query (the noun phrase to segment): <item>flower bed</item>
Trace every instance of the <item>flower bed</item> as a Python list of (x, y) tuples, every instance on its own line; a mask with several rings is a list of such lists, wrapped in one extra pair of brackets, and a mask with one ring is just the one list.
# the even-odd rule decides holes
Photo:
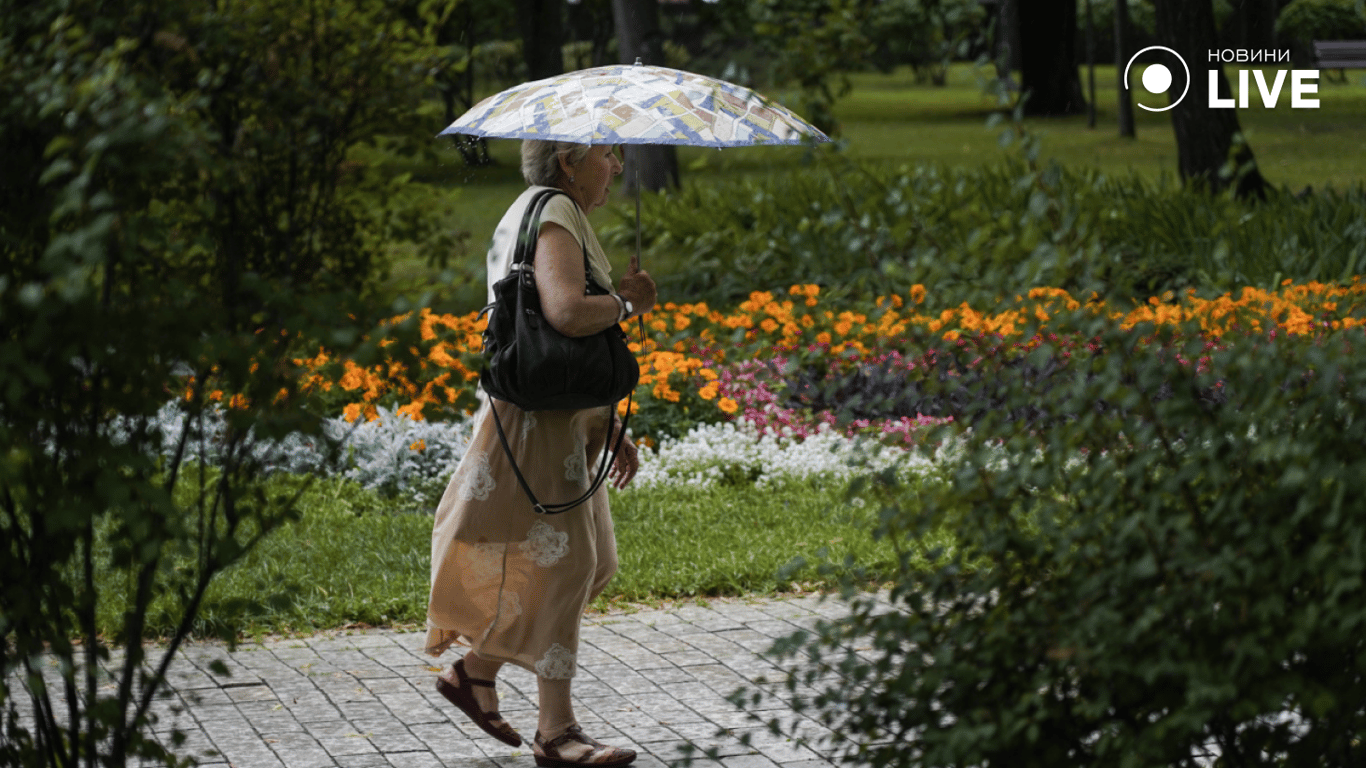
[[(1194, 295), (1153, 297), (1139, 307), (1115, 308), (1094, 297), (1084, 303), (1058, 289), (1036, 288), (985, 312), (965, 304), (931, 311), (927, 289), (916, 284), (904, 295), (882, 296), (866, 307), (852, 307), (823, 295), (819, 285), (792, 286), (785, 297), (759, 291), (728, 313), (701, 304), (667, 303), (643, 320), (645, 338), (631, 343), (641, 362), (641, 381), (633, 399), (633, 431), (648, 441), (685, 434), (698, 425), (747, 422), (757, 433), (801, 439), (823, 429), (852, 434), (881, 433), (900, 443), (913, 443), (918, 429), (954, 419), (954, 403), (939, 403), (925, 411), (904, 412), (907, 398), (896, 399), (898, 382), (911, 382), (934, 371), (973, 370), (992, 360), (1002, 372), (1019, 368), (1024, 355), (1046, 344), (1064, 364), (1075, 354), (1101, 352), (1086, 341), (1096, 321), (1136, 330), (1198, 326), (1213, 345), (1225, 334), (1260, 334), (1270, 338), (1330, 336), (1359, 329), (1366, 320), (1366, 285), (1356, 278), (1349, 285), (1285, 284), (1276, 292), (1248, 288), (1208, 300)], [(421, 339), (407, 365), (393, 358), (367, 368), (320, 351), (315, 357), (296, 360), (305, 372), (305, 390), (348, 420), (379, 418), (381, 406), (418, 421), (458, 419), (474, 410), (483, 322), (476, 315), (439, 315), (425, 311), (418, 318)], [(837, 399), (853, 417), (842, 419), (831, 405)]]

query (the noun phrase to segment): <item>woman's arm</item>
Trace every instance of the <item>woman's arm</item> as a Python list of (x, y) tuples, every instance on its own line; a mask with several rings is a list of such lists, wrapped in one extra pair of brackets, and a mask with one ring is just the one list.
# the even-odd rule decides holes
[[(583, 250), (568, 229), (549, 221), (541, 227), (535, 258), (535, 278), (544, 316), (554, 329), (565, 336), (576, 337), (593, 335), (617, 323), (620, 317), (620, 304), (611, 295), (589, 296), (584, 293), (586, 287)], [(655, 300), (654, 285), (646, 272), (630, 272), (622, 282), (621, 295), (633, 303), (633, 316), (643, 314), (653, 308)]]

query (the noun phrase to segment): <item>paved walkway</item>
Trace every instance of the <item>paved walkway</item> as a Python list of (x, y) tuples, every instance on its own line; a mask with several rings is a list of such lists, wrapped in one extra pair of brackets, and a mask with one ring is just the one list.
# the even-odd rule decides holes
[[(189, 736), (179, 753), (197, 755), (201, 765), (219, 768), (437, 768), (528, 768), (534, 764), (528, 744), (514, 750), (483, 734), (433, 689), (437, 671), (457, 657), (450, 652), (438, 662), (422, 653), (423, 633), (366, 629), (241, 644), (230, 654), (222, 643), (191, 643), (171, 669), (169, 695), (159, 703), (159, 734), (178, 727)], [(776, 667), (760, 655), (773, 639), (807, 627), (821, 617), (839, 615), (841, 603), (813, 596), (757, 600), (715, 600), (710, 603), (589, 617), (584, 623), (575, 687), (576, 710), (586, 732), (608, 743), (637, 749), (640, 768), (659, 768), (679, 760), (683, 744), (717, 749), (723, 768), (819, 768), (832, 764), (816, 752), (823, 729), (813, 721), (793, 715), (776, 700), (766, 700), (757, 715), (795, 720), (803, 727), (804, 744), (771, 735), (761, 723), (725, 700), (733, 691), (764, 676), (780, 679)], [(508, 665), (499, 678), (502, 714), (527, 738), (536, 731), (535, 682), (533, 675)], [(224, 678), (209, 671), (213, 661), (224, 663), (232, 674)], [(741, 734), (750, 734), (753, 747), (742, 745)], [(704, 758), (697, 765), (716, 766), (717, 762)]]

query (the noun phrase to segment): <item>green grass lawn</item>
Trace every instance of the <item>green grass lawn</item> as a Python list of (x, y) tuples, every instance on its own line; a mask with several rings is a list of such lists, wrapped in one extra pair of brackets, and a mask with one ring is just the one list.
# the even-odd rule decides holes
[[(593, 607), (600, 610), (686, 598), (784, 592), (835, 586), (838, 572), (820, 573), (815, 566), (826, 554), (834, 563), (852, 555), (863, 565), (889, 575), (896, 559), (891, 544), (872, 540), (878, 505), (871, 503), (855, 507), (845, 503), (846, 483), (823, 486), (794, 482), (774, 488), (756, 489), (752, 485), (611, 490), (620, 565), (618, 574)], [(353, 625), (421, 625), (425, 620), (430, 574), (431, 515), (393, 511), (398, 504), (336, 478), (316, 481), (301, 501), (302, 518), (274, 532), (241, 562), (220, 574), (210, 587), (196, 624), (197, 635), (289, 633)], [(118, 626), (127, 586), (121, 579), (105, 577), (99, 623), (108, 633)], [(169, 593), (156, 600), (148, 614), (148, 636), (167, 634), (180, 605)], [(779, 571), (799, 556), (814, 563), (779, 580)]]
[[(862, 73), (852, 76), (853, 92), (836, 105), (850, 157), (894, 164), (982, 165), (1001, 159), (1000, 128), (988, 129), (985, 123), (995, 106), (983, 92), (978, 73), (970, 65), (955, 65), (944, 88), (915, 82), (909, 70), (890, 74)], [(454, 149), (435, 139), (434, 159), (403, 158), (377, 151), (360, 152), (360, 158), (397, 173), (409, 172), (431, 198), (431, 211), (449, 230), (469, 232), (462, 252), (452, 255), (457, 274), (453, 284), (435, 286), (436, 271), (410, 257), (402, 245), (395, 245), (391, 289), (397, 294), (440, 286), (439, 310), (463, 312), (476, 309), (483, 304), (483, 250), (506, 206), (524, 187), (518, 167), (519, 141), (490, 141), (490, 151), (497, 164), (488, 168), (467, 168)], [(1237, 113), (1265, 176), (1273, 185), (1297, 191), (1307, 186), (1340, 188), (1366, 183), (1366, 75), (1353, 71), (1344, 83), (1320, 81), (1319, 110), (1290, 110), (1286, 96), (1276, 110), (1255, 106)], [(1043, 156), (1070, 166), (1096, 168), (1112, 174), (1134, 173), (1150, 178), (1177, 173), (1176, 148), (1168, 117), (1137, 109), (1137, 139), (1120, 138), (1116, 126), (1116, 75), (1111, 65), (1096, 68), (1098, 127), (1089, 129), (1086, 116), (1028, 120), (1027, 127), (1040, 137)], [(803, 148), (769, 147), (718, 150), (684, 147), (678, 150), (684, 183), (699, 184), (735, 177), (785, 173), (810, 159)], [(630, 212), (633, 203), (618, 191), (615, 204), (617, 211)], [(594, 215), (598, 227), (615, 219), (616, 211), (604, 210)], [(608, 253), (615, 260), (623, 260), (625, 253)]]

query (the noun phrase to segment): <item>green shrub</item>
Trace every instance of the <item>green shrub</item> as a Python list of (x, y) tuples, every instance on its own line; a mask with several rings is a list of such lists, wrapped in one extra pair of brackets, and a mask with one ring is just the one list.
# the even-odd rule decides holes
[(1276, 34), (1281, 41), (1290, 45), (1296, 60), (1309, 66), (1313, 40), (1343, 40), (1366, 39), (1366, 11), (1359, 0), (1294, 0), (1281, 10), (1276, 22)]
[[(973, 169), (926, 166), (890, 168), (826, 157), (822, 165), (772, 177), (695, 185), (644, 199), (648, 263), (657, 264), (661, 293), (721, 305), (735, 303), (755, 290), (780, 290), (797, 283), (814, 283), (867, 296), (924, 283), (940, 305), (989, 303), (1033, 287), (1058, 287), (1082, 297), (1094, 289), (1111, 300), (1136, 299), (1189, 288), (1225, 293), (1249, 285), (1272, 288), (1282, 279), (1339, 281), (1366, 269), (1366, 186), (1297, 198), (1283, 193), (1261, 203), (1246, 203), (1182, 187), (1170, 179), (1152, 182), (1134, 176), (1108, 177), (1098, 172), (1054, 167), (1034, 168), (1019, 159)], [(605, 241), (633, 244), (634, 222), (624, 214), (620, 222), (603, 228)]]
[(875, 49), (870, 61), (880, 70), (890, 73), (897, 65), (910, 64), (914, 70), (917, 82), (930, 82), (940, 86), (945, 84), (949, 65), (952, 61), (969, 58), (970, 44), (981, 31), (986, 14), (981, 4), (975, 0), (887, 0), (874, 5), (867, 13), (868, 35)]
[[(390, 189), (346, 162), (350, 148), (381, 133), (404, 131), (422, 79), (418, 46), (380, 3), (361, 0), (304, 8), (285, 0), (224, 4), (73, 1), (0, 4), (0, 143), (7, 147), (0, 195), (0, 542), (0, 765), (103, 766), (182, 764), (151, 736), (159, 685), (215, 579), (296, 514), (295, 496), (267, 487), (251, 448), (254, 439), (317, 433), (321, 415), (301, 405), (293, 359), (301, 339), (336, 347), (338, 354), (375, 353), (382, 334), (360, 343), (382, 314), (361, 297), (376, 287), (377, 239), (394, 206), (380, 191)], [(193, 421), (202, 418), (215, 387), (241, 395), (217, 441), (182, 439), (162, 461), (159, 413), (170, 399)], [(141, 644), (152, 620), (163, 621), (168, 644), (159, 648)], [(191, 458), (214, 452), (220, 472), (194, 472)], [(126, 653), (110, 656), (112, 643), (125, 643)]]
[[(1095, 327), (1095, 340), (1108, 351), (1087, 363), (1089, 375), (1052, 392), (1047, 405), (1064, 419), (1030, 423), (1009, 419), (1009, 407), (979, 414), (971, 423), (978, 445), (948, 484), (906, 490), (872, 477), (891, 497), (876, 533), (908, 552), (924, 533), (952, 520), (955, 542), (931, 554), (932, 568), (905, 559), (889, 597), (897, 610), (881, 611), (875, 601), (850, 589), (850, 618), (821, 624), (813, 635), (793, 635), (777, 647), (793, 668), (784, 697), (843, 737), (833, 752), (853, 763), (876, 766), (1193, 766), (1217, 752), (1224, 766), (1356, 766), (1366, 759), (1366, 452), (1366, 370), (1360, 330), (1316, 340), (1272, 335), (1223, 339), (1213, 346), (1192, 326), (1173, 334), (1149, 327), (1128, 332)], [(1036, 399), (1021, 382), (1014, 404), (1028, 406)], [(1212, 386), (1226, 393), (1222, 405), (1203, 396)], [(1097, 400), (1117, 402), (1120, 407), (1097, 409)]]
[[(1115, 43), (1114, 34), (1115, 0), (1077, 0), (1078, 37), (1076, 49), (1084, 60), (1086, 48), (1085, 5), (1090, 2), (1094, 29), (1096, 63), (1114, 63)], [(1145, 0), (1127, 0), (1130, 26), (1129, 45), (1130, 55), (1154, 42), (1155, 26), (1155, 14), (1152, 3)], [(1228, 8), (1225, 1), (1222, 6)]]

